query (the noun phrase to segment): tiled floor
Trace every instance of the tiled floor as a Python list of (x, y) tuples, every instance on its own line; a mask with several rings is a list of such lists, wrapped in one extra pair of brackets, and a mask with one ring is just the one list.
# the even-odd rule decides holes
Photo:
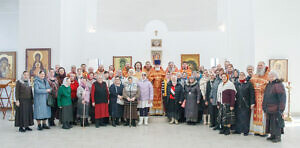
[(69, 148), (86, 147), (113, 148), (148, 148), (194, 148), (245, 148), (249, 147), (254, 148), (273, 148), (282, 147), (286, 148), (289, 147), (294, 148), (299, 147), (300, 133), (300, 122), (299, 118), (292, 123), (287, 123), (287, 127), (285, 129), (286, 133), (283, 137), (281, 143), (275, 144), (267, 141), (263, 138), (250, 135), (246, 137), (241, 135), (232, 135), (228, 136), (220, 135), (216, 132), (203, 125), (189, 126), (185, 124), (175, 125), (169, 125), (164, 117), (151, 117), (149, 126), (140, 126), (135, 128), (131, 128), (122, 126), (114, 128), (113, 126), (101, 127), (97, 129), (93, 126), (85, 128), (80, 127), (76, 127), (70, 130), (64, 130), (57, 126), (49, 130), (37, 131), (35, 127), (33, 132), (19, 133), (17, 128), (14, 127), (14, 123), (7, 119), (3, 120), (1, 116), (0, 121), (0, 148), (33, 148), (37, 147), (42, 148)]

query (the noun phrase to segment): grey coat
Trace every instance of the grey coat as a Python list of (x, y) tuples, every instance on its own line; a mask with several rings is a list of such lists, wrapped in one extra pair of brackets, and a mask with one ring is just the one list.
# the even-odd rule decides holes
[(47, 105), (47, 101), (48, 95), (47, 89), (51, 89), (51, 88), (47, 80), (45, 79), (42, 80), (38, 77), (36, 77), (34, 81), (34, 119), (40, 120), (41, 119), (46, 119), (51, 117), (51, 108)]
[(217, 105), (217, 93), (219, 84), (223, 81), (217, 76), (217, 77), (212, 84), (211, 89), (210, 96), (209, 94), (210, 97), (208, 98), (212, 99), (212, 105)]
[(198, 118), (198, 108), (199, 106), (197, 102), (200, 102), (200, 99), (202, 99), (202, 94), (198, 83), (195, 80), (195, 82), (191, 84), (187, 82), (184, 88), (184, 94), (186, 102), (185, 105), (185, 116), (187, 121), (193, 122), (197, 122)]

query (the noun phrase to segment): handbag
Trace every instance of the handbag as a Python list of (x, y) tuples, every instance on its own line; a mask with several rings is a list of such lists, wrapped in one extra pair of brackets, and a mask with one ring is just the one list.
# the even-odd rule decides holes
[(117, 104), (122, 105), (124, 105), (124, 100), (122, 99), (117, 98)]
[(48, 106), (53, 107), (55, 106), (54, 99), (52, 95), (50, 94), (48, 94), (47, 103)]
[(186, 100), (184, 100), (181, 106), (183, 108), (185, 108), (186, 102)]

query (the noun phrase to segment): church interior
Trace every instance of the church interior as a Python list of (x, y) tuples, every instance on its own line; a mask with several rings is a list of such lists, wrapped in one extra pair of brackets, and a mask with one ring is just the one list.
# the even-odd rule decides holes
[[(0, 143), (2, 148), (31, 147), (75, 147), (137, 147), (168, 147), (172, 148), (183, 147), (222, 147), (226, 148), (245, 147), (296, 147), (300, 136), (300, 101), (297, 96), (300, 96), (300, 80), (297, 75), (300, 71), (296, 64), (300, 62), (298, 57), (300, 46), (299, 42), (300, 36), (300, 0), (295, 0), (0, 0), (0, 128)], [(226, 73), (226, 62), (230, 62), (237, 71), (246, 75), (250, 64), (253, 68), (253, 74), (257, 72), (259, 65), (263, 62), (265, 67), (282, 79), (282, 85), (286, 101), (282, 115), (284, 122), (284, 131), (281, 137), (281, 142), (269, 142), (264, 135), (258, 136), (250, 131), (249, 136), (241, 134), (232, 134), (224, 136), (201, 121), (195, 125), (190, 125), (186, 123), (170, 124), (165, 114), (149, 114), (149, 125), (139, 125), (135, 127), (121, 126), (109, 126), (97, 128), (92, 124), (88, 127), (74, 125), (72, 129), (62, 130), (60, 120), (55, 120), (56, 125), (49, 130), (38, 131), (38, 124), (35, 119), (31, 132), (20, 132), (15, 125), (15, 119), (17, 96), (15, 87), (26, 70), (32, 82), (43, 71), (47, 75), (51, 68), (56, 70), (62, 66), (67, 74), (75, 67), (82, 68), (82, 64), (86, 64), (86, 70), (91, 69), (96, 71), (101, 67), (109, 72), (112, 67), (114, 77), (118, 70), (126, 69), (127, 63), (134, 69), (138, 60), (142, 69), (148, 61), (153, 66), (153, 73), (147, 73), (147, 79), (152, 80), (154, 100), (163, 97), (162, 83), (168, 67), (171, 61), (178, 69), (178, 73), (182, 69), (185, 62), (194, 71), (202, 76), (205, 68), (210, 74), (211, 70), (223, 67)], [(154, 72), (157, 65), (165, 72), (162, 81), (157, 82), (158, 74)], [(186, 81), (190, 81), (191, 74), (187, 72)], [(178, 75), (170, 72), (170, 79)], [(265, 108), (261, 107), (260, 111), (264, 115)], [(256, 93), (258, 86), (253, 84)], [(95, 73), (95, 78), (102, 77)], [(170, 84), (170, 94), (173, 88)], [(265, 82), (268, 86), (269, 78)]]

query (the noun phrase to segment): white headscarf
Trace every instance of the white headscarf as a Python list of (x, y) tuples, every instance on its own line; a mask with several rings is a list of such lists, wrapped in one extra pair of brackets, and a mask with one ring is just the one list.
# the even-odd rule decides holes
[(68, 83), (67, 85), (67, 80), (71, 78), (65, 77), (63, 81), (63, 84), (62, 85), (66, 86), (64, 87), (69, 87)]

